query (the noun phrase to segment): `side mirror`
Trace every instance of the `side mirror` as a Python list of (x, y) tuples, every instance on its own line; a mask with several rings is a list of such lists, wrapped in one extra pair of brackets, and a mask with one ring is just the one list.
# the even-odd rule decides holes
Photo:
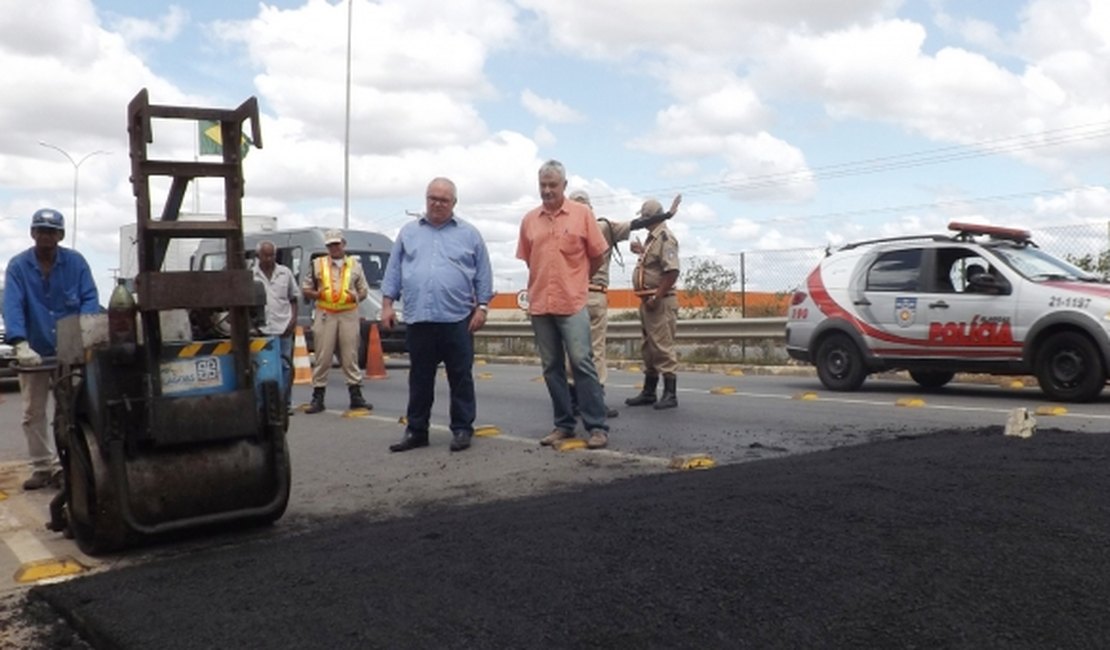
[(1009, 284), (1005, 281), (988, 272), (975, 275), (968, 279), (969, 288), (974, 292), (981, 293), (999, 295), (1006, 295), (1010, 293), (1010, 289)]

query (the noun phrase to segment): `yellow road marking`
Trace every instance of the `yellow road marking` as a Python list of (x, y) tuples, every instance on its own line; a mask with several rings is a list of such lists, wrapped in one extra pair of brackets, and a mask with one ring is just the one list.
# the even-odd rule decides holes
[(71, 558), (65, 557), (61, 558), (53, 558), (29, 562), (22, 565), (15, 575), (15, 580), (20, 583), (30, 583), (76, 575), (84, 572), (87, 568)]
[(806, 392), (797, 393), (793, 395), (791, 399), (797, 400), (810, 401), (816, 400), (819, 398), (817, 393), (813, 391), (804, 391)]
[(698, 454), (679, 455), (672, 457), (669, 466), (671, 469), (682, 470), (709, 469), (716, 466), (715, 460), (708, 454)]
[(484, 425), (476, 427), (474, 435), (480, 437), (487, 437), (501, 435), (501, 430), (497, 426), (491, 425)]
[(735, 394), (736, 390), (733, 386), (720, 386), (712, 388), (709, 392), (716, 395), (730, 395)]
[(1053, 416), (1064, 415), (1068, 413), (1067, 408), (1059, 405), (1043, 405), (1038, 407), (1034, 410), (1036, 415), (1049, 416)]
[(917, 408), (925, 406), (925, 399), (913, 397), (915, 398), (898, 398), (895, 403), (896, 406), (905, 407)]
[(586, 448), (586, 441), (580, 438), (569, 438), (556, 442), (553, 446), (557, 451), (564, 452)]

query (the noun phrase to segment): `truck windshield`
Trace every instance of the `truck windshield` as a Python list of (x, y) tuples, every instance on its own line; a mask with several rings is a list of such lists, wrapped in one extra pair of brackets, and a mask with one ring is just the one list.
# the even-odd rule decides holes
[(1026, 278), (1034, 281), (1057, 280), (1068, 280), (1097, 281), (1098, 277), (1071, 264), (1033, 247), (996, 246), (990, 250), (1000, 257), (1012, 268)]

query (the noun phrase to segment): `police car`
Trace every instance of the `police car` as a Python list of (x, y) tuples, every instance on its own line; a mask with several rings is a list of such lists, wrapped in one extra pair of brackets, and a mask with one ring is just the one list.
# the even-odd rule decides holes
[(957, 372), (1035, 375), (1043, 392), (1053, 400), (1069, 402), (1093, 401), (1105, 387), (1110, 360), (1110, 284), (1039, 249), (1025, 230), (953, 222), (948, 227), (955, 234), (888, 238), (849, 244), (826, 256), (793, 295), (786, 332), (787, 351), (792, 358), (813, 364), (824, 387), (834, 391), (856, 391), (871, 372), (902, 369), (922, 387), (933, 389), (949, 383)]

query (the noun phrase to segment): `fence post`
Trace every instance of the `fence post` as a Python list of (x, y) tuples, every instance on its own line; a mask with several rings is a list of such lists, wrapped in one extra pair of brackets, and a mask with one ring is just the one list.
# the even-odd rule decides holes
[[(746, 275), (745, 252), (740, 252), (740, 272), (741, 294), (741, 318), (747, 318), (746, 299)], [(746, 339), (741, 339), (741, 361), (747, 361), (746, 348)]]

